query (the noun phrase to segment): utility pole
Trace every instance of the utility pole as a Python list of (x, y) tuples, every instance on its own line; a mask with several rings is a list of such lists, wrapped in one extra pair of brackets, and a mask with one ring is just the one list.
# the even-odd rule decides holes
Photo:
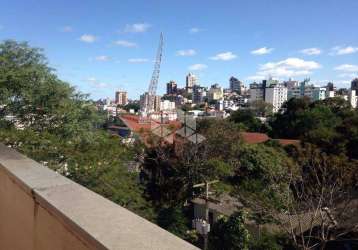
[[(213, 181), (201, 183), (193, 185), (193, 188), (204, 187), (205, 187), (205, 196), (203, 197), (205, 201), (205, 220), (202, 225), (202, 227), (206, 227), (202, 232), (204, 240), (204, 248), (202, 249), (207, 250), (208, 248), (208, 234), (210, 229), (209, 218), (209, 197), (211, 193), (210, 194), (209, 188), (210, 190), (210, 185), (216, 183), (220, 181), (216, 180), (213, 180)], [(207, 227), (207, 231), (206, 229)]]

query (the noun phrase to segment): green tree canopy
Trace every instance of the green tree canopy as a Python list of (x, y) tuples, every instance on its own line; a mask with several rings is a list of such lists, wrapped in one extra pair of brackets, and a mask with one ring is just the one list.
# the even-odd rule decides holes
[(26, 43), (19, 43), (10, 39), (0, 44), (0, 118), (10, 115), (15, 117), (14, 122), (23, 127), (27, 127), (39, 132), (48, 131), (65, 137), (74, 139), (82, 136), (89, 130), (93, 130), (101, 121), (98, 113), (90, 101), (86, 100), (86, 96), (75, 91), (73, 87), (57, 78), (53, 69), (48, 66), (47, 60), (41, 49), (31, 47)]
[(234, 250), (239, 249), (244, 250), (248, 250), (250, 245), (250, 236), (249, 232), (246, 228), (244, 222), (245, 224), (245, 215), (243, 212), (239, 211), (227, 218), (223, 217), (216, 222), (213, 226), (211, 231), (209, 234), (209, 249), (216, 250)]
[(253, 132), (261, 132), (263, 129), (263, 125), (259, 119), (255, 117), (255, 113), (251, 110), (238, 110), (233, 112), (232, 112), (230, 116), (230, 120), (236, 123), (243, 124), (248, 131)]

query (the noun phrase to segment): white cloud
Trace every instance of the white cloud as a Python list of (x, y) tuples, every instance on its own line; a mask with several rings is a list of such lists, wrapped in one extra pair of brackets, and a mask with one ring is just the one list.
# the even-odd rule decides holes
[(314, 61), (306, 61), (302, 59), (296, 58), (288, 58), (278, 62), (269, 62), (260, 66), (259, 70), (256, 74), (256, 76), (266, 77), (271, 76), (280, 78), (283, 77), (283, 78), (299, 76), (307, 76), (311, 74), (313, 70), (318, 69), (322, 66)]
[(338, 75), (339, 77), (346, 78), (354, 78), (358, 77), (358, 65), (344, 64), (343, 64), (333, 68), (337, 71), (341, 71), (342, 73)]
[(334, 68), (335, 70), (347, 72), (358, 72), (358, 65), (347, 64), (344, 64), (340, 65)]
[(204, 64), (194, 64), (188, 67), (188, 69), (192, 71), (198, 71), (206, 69), (208, 66)]
[(111, 58), (110, 57), (105, 55), (103, 55), (95, 57), (95, 60), (98, 61), (102, 61), (103, 62), (111, 60)]
[(81, 36), (79, 40), (80, 40), (87, 43), (91, 43), (95, 42), (98, 38), (96, 36), (88, 34), (85, 34)]
[(307, 48), (300, 51), (300, 52), (307, 55), (318, 55), (322, 53), (322, 51), (318, 48)]
[(212, 57), (209, 58), (212, 60), (216, 60), (227, 61), (232, 60), (236, 58), (237, 58), (237, 56), (231, 52), (222, 52), (224, 53), (220, 53)]
[(191, 56), (196, 55), (196, 51), (193, 49), (188, 49), (186, 50), (181, 50), (177, 51), (176, 55), (179, 56)]
[(124, 32), (129, 33), (142, 33), (147, 31), (151, 26), (150, 24), (146, 23), (137, 23), (133, 24), (127, 24), (124, 29)]
[(193, 27), (189, 29), (189, 33), (194, 34), (199, 32), (203, 30), (202, 29), (195, 27)]
[(329, 54), (332, 55), (344, 55), (356, 53), (358, 52), (358, 47), (346, 46), (348, 47), (335, 46), (337, 47), (335, 47), (331, 49), (333, 51)]
[(274, 49), (275, 48), (271, 48), (264, 47), (251, 51), (251, 54), (256, 55), (261, 55), (270, 54)]
[(106, 83), (102, 82), (98, 80), (94, 77), (90, 77), (85, 80), (90, 83), (92, 87), (93, 86), (95, 88), (105, 88), (110, 86)]
[(148, 59), (144, 58), (132, 58), (127, 60), (129, 61), (127, 62), (132, 63), (144, 63), (150, 61)]
[(124, 40), (118, 40), (114, 42), (114, 44), (119, 46), (131, 48), (133, 47), (137, 47), (137, 44), (136, 43)]
[(61, 28), (60, 31), (62, 32), (69, 33), (67, 32), (72, 32), (73, 31), (73, 27), (71, 26), (65, 26)]

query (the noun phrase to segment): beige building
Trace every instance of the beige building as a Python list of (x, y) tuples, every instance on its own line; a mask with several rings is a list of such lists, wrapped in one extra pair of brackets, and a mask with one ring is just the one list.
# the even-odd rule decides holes
[[(140, 96), (140, 104), (141, 110), (145, 111), (144, 110), (144, 109), (149, 102), (149, 96), (148, 92), (146, 92)], [(158, 95), (154, 97), (153, 102), (154, 107), (154, 111), (160, 111), (160, 108), (161, 96)], [(152, 109), (151, 111), (153, 111)]]
[(208, 97), (209, 101), (213, 101), (213, 100), (215, 101), (223, 99), (224, 95), (223, 88), (218, 85), (219, 84), (214, 84), (214, 86), (213, 84), (209, 90), (208, 95)]
[(126, 105), (128, 103), (127, 92), (125, 91), (116, 91), (115, 96), (115, 103), (118, 105)]
[(192, 93), (193, 91), (193, 87), (198, 84), (198, 79), (194, 74), (190, 73), (186, 76), (186, 92), (188, 93)]

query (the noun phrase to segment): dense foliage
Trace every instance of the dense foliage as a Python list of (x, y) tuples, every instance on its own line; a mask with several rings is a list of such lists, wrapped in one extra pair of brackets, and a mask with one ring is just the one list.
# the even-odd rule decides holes
[(336, 97), (314, 102), (310, 102), (310, 100), (305, 98), (298, 99), (292, 98), (284, 104), (284, 112), (276, 114), (270, 122), (272, 129), (272, 136), (279, 138), (284, 138), (299, 139), (316, 145), (326, 152), (332, 154), (346, 154), (349, 158), (358, 159), (358, 153), (357, 149), (358, 141), (358, 111), (351, 108), (349, 103), (342, 98)]
[[(100, 129), (105, 123), (104, 117), (88, 99), (68, 84), (58, 79), (54, 71), (48, 67), (47, 61), (41, 49), (29, 47), (27, 43), (18, 43), (14, 41), (4, 41), (0, 46), (0, 141), (22, 152), (32, 158), (67, 176), (79, 183), (123, 206), (150, 219), (154, 218), (150, 203), (145, 200), (143, 190), (138, 182), (138, 176), (127, 171), (126, 163), (134, 158), (134, 153), (132, 149), (121, 145), (117, 137), (112, 137)], [(118, 120), (115, 119), (106, 123), (111, 125)]]
[[(290, 244), (297, 248), (308, 248), (315, 244), (324, 247), (329, 240), (346, 239), (353, 236), (355, 223), (346, 223), (356, 212), (356, 197), (358, 178), (358, 112), (342, 99), (334, 98), (315, 102), (305, 99), (291, 99), (285, 103), (283, 112), (270, 116), (268, 124), (264, 124), (255, 117), (271, 115), (271, 107), (263, 103), (255, 103), (251, 111), (237, 111), (232, 113), (230, 119), (199, 119), (195, 130), (206, 139), (198, 144), (178, 136), (173, 145), (153, 135), (148, 141), (149, 145), (144, 150), (143, 145), (124, 146), (116, 136), (111, 136), (102, 129), (114, 125), (123, 126), (118, 118), (107, 119), (86, 96), (78, 92), (67, 83), (60, 80), (49, 66), (42, 51), (14, 41), (0, 42), (0, 141), (121, 205), (155, 222), (162, 227), (187, 240), (198, 244), (198, 235), (191, 230), (192, 208), (189, 204), (191, 199), (200, 195), (203, 190), (193, 188), (194, 184), (215, 180), (220, 181), (211, 187), (215, 196), (224, 193), (239, 200), (245, 206), (243, 210), (221, 219), (212, 225), (212, 231), (209, 236), (209, 249), (279, 249)], [(300, 139), (300, 144), (285, 146), (273, 141), (260, 144), (247, 144), (240, 138), (243, 131), (261, 132), (269, 131), (272, 138)], [(287, 217), (299, 222), (301, 215), (308, 215), (310, 221), (315, 221), (315, 213), (323, 214), (320, 225), (312, 223), (308, 230), (298, 229), (287, 222)], [(253, 229), (268, 224), (280, 231), (283, 236), (264, 234), (257, 238)], [(128, 171), (126, 163), (138, 157), (143, 160), (141, 175)]]
[(219, 219), (217, 223), (215, 223), (212, 230), (209, 235), (209, 249), (218, 250), (234, 250), (238, 249), (247, 250), (249, 249), (250, 241), (250, 236), (249, 232), (245, 226), (245, 215), (241, 212), (237, 212), (232, 215), (228, 218), (223, 217)]

